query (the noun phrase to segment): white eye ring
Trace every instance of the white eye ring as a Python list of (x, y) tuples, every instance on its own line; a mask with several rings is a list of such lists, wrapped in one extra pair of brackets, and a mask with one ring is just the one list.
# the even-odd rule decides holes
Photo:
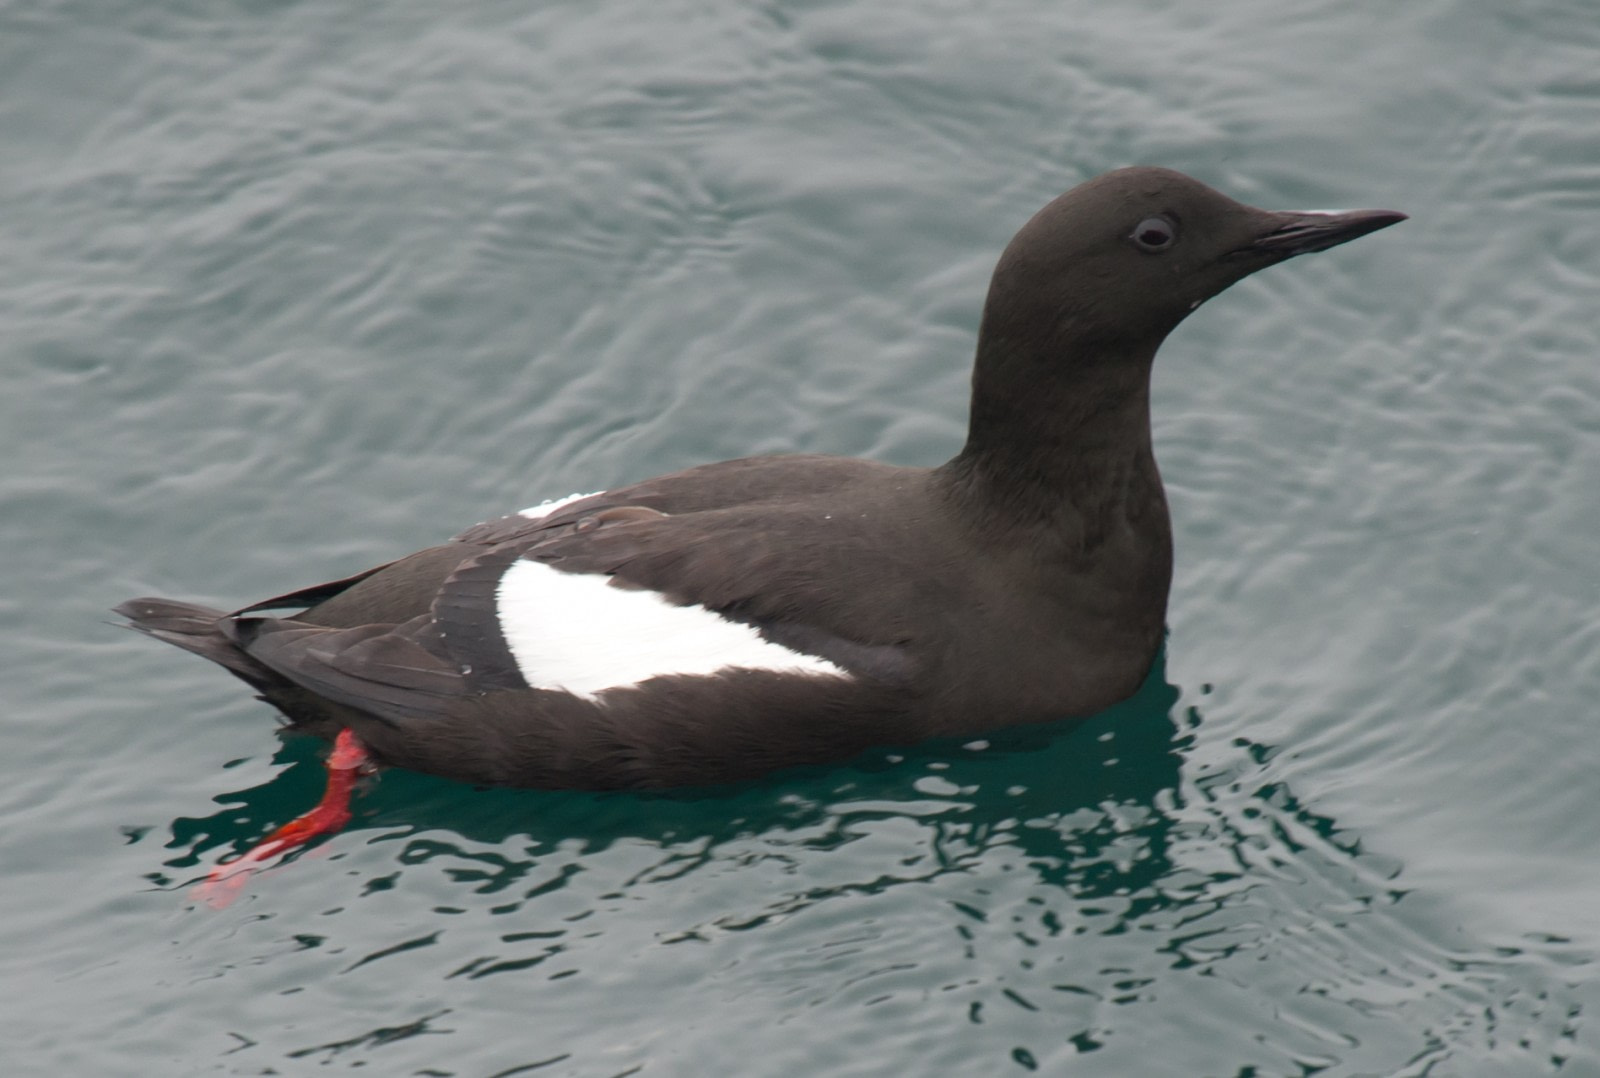
[(1156, 215), (1142, 220), (1134, 229), (1130, 236), (1131, 240), (1142, 250), (1152, 253), (1159, 253), (1170, 248), (1177, 241), (1177, 228), (1175, 223), (1165, 215)]

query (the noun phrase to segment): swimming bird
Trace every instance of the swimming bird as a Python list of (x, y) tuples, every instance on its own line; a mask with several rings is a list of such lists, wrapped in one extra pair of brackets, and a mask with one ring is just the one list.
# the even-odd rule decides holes
[(375, 762), (477, 783), (559, 788), (635, 788), (726, 783), (791, 765), (841, 760), (866, 748), (1095, 713), (1135, 692), (1161, 647), (1172, 566), (1172, 528), (1150, 437), (1151, 364), (1162, 341), (1193, 310), (1243, 277), (1294, 256), (1329, 248), (1406, 219), (1392, 210), (1276, 212), (1247, 207), (1176, 171), (1139, 166), (1103, 174), (1050, 201), (1010, 240), (995, 269), (979, 325), (966, 444), (943, 465), (916, 468), (822, 455), (760, 456), (704, 465), (599, 493), (561, 499), (468, 528), (447, 542), (358, 574), (226, 612), (162, 598), (134, 599), (116, 608), (138, 630), (209, 659), (247, 682), (298, 730), (339, 740), (346, 771)]

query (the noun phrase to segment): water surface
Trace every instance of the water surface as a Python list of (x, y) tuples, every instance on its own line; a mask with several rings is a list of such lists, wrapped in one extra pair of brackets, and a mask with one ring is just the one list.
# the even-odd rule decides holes
[[(1406, 5), (937, 3), (390, 3), (379, 20), (335, 4), (135, 5), (39, 4), (0, 10), (0, 531), (10, 571), (0, 632), (7, 700), (0, 780), (0, 1037), (13, 1074), (296, 1074), (331, 1068), (429, 1076), (687, 1074), (1600, 1075), (1600, 823), (1595, 702), (1600, 696), (1600, 321), (1599, 20), (1580, 0)], [(989, 269), (1010, 233), (1060, 189), (1124, 163), (1167, 164), (1268, 207), (1386, 205), (1414, 215), (1403, 227), (1251, 279), (1196, 314), (1170, 341), (1157, 371), (1154, 422), (1179, 545), (1168, 655), (1138, 697), (1088, 724), (892, 753), (691, 797), (486, 791), (390, 772), (363, 796), (354, 825), (215, 913), (185, 897), (208, 866), (309, 804), (321, 780), (315, 745), (276, 741), (271, 713), (216, 669), (107, 625), (115, 601), (151, 592), (231, 605), (374, 565), (509, 509), (713, 459), (770, 451), (830, 452), (932, 464), (960, 444), (972, 341)]]

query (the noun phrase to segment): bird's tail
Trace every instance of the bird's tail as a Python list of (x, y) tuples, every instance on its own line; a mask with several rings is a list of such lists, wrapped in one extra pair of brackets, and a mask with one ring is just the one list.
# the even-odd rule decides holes
[(127, 601), (114, 608), (114, 612), (128, 619), (129, 627), (155, 638), (172, 644), (218, 664), (261, 691), (267, 691), (281, 684), (282, 678), (241, 650), (234, 635), (228, 631), (225, 612), (196, 604), (156, 597), (144, 597)]

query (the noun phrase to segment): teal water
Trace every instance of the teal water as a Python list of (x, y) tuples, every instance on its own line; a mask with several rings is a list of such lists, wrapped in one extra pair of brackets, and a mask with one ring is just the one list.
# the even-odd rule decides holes
[[(9, 582), (1, 595), (0, 1032), (7, 1075), (767, 1075), (1600, 1075), (1600, 570), (1600, 18), (1587, 0), (1287, 5), (1248, 0), (1204, 4), (595, 2), (102, 4), (0, 6), (0, 531)], [(316, 745), (275, 739), (272, 714), (217, 669), (107, 625), (115, 601), (151, 592), (231, 605), (365, 567), (541, 499), (751, 452), (814, 450), (930, 464), (960, 443), (971, 345), (988, 273), (1004, 241), (1045, 200), (1089, 175), (1135, 161), (1178, 167), (1260, 206), (1392, 206), (1414, 216), (1398, 229), (1255, 277), (1202, 309), (1169, 342), (1156, 375), (1155, 426), (1179, 548), (1167, 659), (1137, 698), (1086, 725), (868, 757), (697, 797), (485, 792), (413, 774), (387, 773), (362, 797), (352, 826), (215, 912), (186, 898), (207, 867), (307, 805), (321, 782)]]

